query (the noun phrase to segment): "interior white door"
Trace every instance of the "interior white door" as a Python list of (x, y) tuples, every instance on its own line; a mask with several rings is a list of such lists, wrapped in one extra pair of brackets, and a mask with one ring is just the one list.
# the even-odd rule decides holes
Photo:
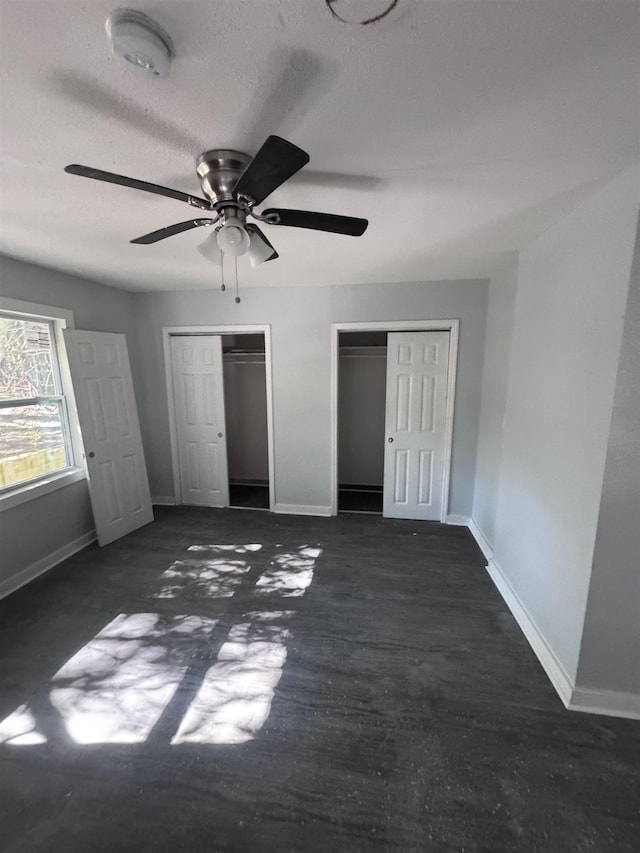
[(153, 513), (125, 335), (65, 329), (64, 335), (89, 475), (89, 489), (98, 542), (102, 546), (154, 520)]
[(449, 354), (449, 331), (430, 332), (396, 332), (388, 334), (387, 357), (386, 416), (383, 503), (383, 514), (388, 517), (427, 520), (441, 520), (445, 463), (447, 382)]
[(229, 506), (229, 492), (223, 378), (222, 344), (220, 335), (199, 336), (184, 335), (171, 337), (172, 369), (181, 494), (183, 504), (217, 507)]

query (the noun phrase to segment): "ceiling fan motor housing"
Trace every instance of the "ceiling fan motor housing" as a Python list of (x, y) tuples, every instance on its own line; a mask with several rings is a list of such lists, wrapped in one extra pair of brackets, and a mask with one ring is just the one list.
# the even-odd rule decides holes
[(238, 180), (244, 172), (252, 159), (249, 155), (231, 149), (215, 149), (203, 153), (196, 159), (196, 170), (201, 182), (203, 193), (214, 203), (229, 201), (234, 203), (238, 200), (234, 196), (232, 191)]

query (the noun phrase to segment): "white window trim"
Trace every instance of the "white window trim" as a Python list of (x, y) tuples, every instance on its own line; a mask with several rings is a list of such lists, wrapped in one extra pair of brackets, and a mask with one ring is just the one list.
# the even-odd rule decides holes
[(66, 350), (62, 330), (66, 328), (75, 328), (73, 310), (0, 297), (0, 311), (9, 312), (30, 317), (38, 317), (53, 321), (62, 388), (66, 400), (69, 425), (69, 432), (73, 455), (76, 465), (33, 482), (20, 483), (0, 496), (0, 512), (7, 510), (87, 478), (87, 473), (84, 464), (84, 452)]

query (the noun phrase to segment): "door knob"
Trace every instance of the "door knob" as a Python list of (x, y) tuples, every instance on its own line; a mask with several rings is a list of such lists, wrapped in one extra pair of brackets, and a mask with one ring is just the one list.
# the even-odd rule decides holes
[(222, 438), (223, 437), (223, 433), (221, 432), (219, 432), (218, 435), (219, 438)]
[(393, 437), (389, 437), (388, 440), (389, 443), (393, 443), (394, 439)]
[(92, 451), (88, 453), (90, 459), (95, 457), (95, 452)]

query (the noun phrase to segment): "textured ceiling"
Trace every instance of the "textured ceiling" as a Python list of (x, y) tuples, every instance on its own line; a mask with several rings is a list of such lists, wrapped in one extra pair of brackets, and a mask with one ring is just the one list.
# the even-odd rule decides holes
[[(332, 17), (323, 0), (185, 0), (140, 2), (136, 8), (156, 19), (172, 36), (177, 55), (167, 79), (146, 78), (111, 56), (103, 24), (116, 3), (0, 0), (1, 76), (0, 118), (2, 166), (0, 252), (132, 290), (204, 288), (218, 281), (219, 271), (194, 250), (207, 232), (196, 230), (150, 246), (128, 244), (134, 236), (193, 217), (193, 209), (179, 202), (64, 174), (66, 163), (81, 163), (200, 194), (194, 159), (207, 148), (230, 147), (254, 154), (268, 133), (283, 135), (310, 153), (311, 164), (272, 195), (265, 204), (369, 217), (371, 225), (362, 239), (284, 228), (264, 228), (282, 257), (253, 271), (243, 258), (238, 266), (243, 285), (307, 285), (487, 276), (598, 183), (639, 160), (638, 120), (640, 3), (621, 0), (439, 0), (400, 0), (385, 20), (368, 26), (344, 25)], [(385, 0), (335, 0), (346, 17), (369, 16), (384, 7)]]

